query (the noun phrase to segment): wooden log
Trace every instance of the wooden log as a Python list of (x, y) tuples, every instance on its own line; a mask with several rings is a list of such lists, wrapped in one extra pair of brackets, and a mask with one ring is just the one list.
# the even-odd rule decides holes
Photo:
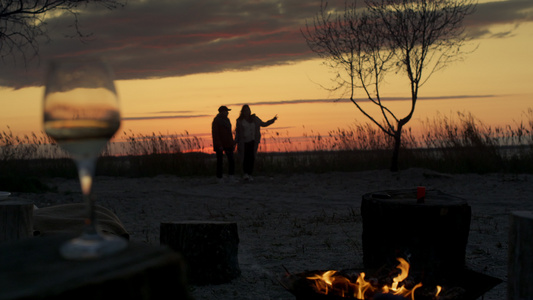
[(533, 299), (533, 238), (533, 212), (529, 211), (515, 211), (510, 214), (509, 241), (508, 281), (508, 300), (518, 300)]
[(23, 199), (11, 197), (6, 200), (0, 201), (0, 242), (17, 240), (33, 236), (33, 203)]
[(389, 265), (397, 265), (396, 257), (407, 258), (410, 264), (411, 274), (416, 274), (427, 282), (438, 281), (450, 276), (458, 272), (462, 272), (465, 266), (465, 256), (470, 226), (471, 209), (465, 200), (433, 190), (426, 191), (424, 203), (417, 203), (417, 188), (402, 190), (389, 190), (364, 194), (361, 209), (363, 224), (362, 240), (363, 244), (363, 261), (366, 269), (374, 269)]
[(186, 262), (188, 278), (190, 282), (197, 285), (226, 283), (239, 276), (241, 272), (238, 263), (238, 246), (239, 240), (237, 228), (237, 224), (230, 222), (204, 221), (185, 221), (181, 222), (162, 222), (160, 226), (160, 243), (168, 246), (182, 254)]
[(167, 247), (152, 246), (141, 243), (129, 243), (127, 249), (116, 254), (93, 260), (67, 260), (61, 257), (59, 250), (60, 246), (74, 236), (58, 234), (0, 244), (0, 299), (7, 300), (37, 299), (42, 300), (63, 300), (78, 299), (111, 300), (125, 299), (133, 300), (170, 299), (191, 299), (185, 279), (184, 261), (180, 255)]
[[(85, 227), (85, 219), (87, 216), (87, 203), (72, 203), (52, 206), (36, 209), (33, 214), (34, 236), (46, 236), (54, 234), (81, 234)], [(97, 223), (96, 222), (97, 229), (103, 233), (117, 235), (129, 240), (129, 234), (120, 220), (117, 215), (108, 209), (98, 205), (94, 205), (94, 211)]]

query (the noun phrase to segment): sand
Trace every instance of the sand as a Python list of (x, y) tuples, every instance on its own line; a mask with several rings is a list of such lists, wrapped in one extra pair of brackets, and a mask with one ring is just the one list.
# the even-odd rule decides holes
[[(335, 172), (320, 174), (277, 175), (273, 177), (257, 176), (251, 184), (242, 182), (219, 184), (215, 178), (201, 177), (186, 178), (171, 176), (159, 176), (152, 178), (130, 178), (96, 177), (94, 187), (97, 203), (114, 211), (130, 233), (132, 241), (159, 245), (159, 227), (161, 222), (189, 220), (215, 220), (236, 222), (239, 230), (239, 263), (243, 275), (227, 284), (192, 287), (192, 295), (197, 299), (294, 299), (293, 295), (283, 288), (276, 279), (285, 273), (284, 267), (294, 273), (312, 270), (362, 268), (361, 218), (360, 211), (362, 194), (388, 189), (409, 188), (424, 186), (466, 199), (472, 210), (471, 228), (466, 252), (468, 268), (505, 281), (484, 295), (486, 300), (505, 299), (506, 289), (509, 212), (517, 210), (533, 210), (533, 175), (513, 174), (462, 174), (454, 175), (440, 174), (424, 169), (409, 169), (397, 173), (381, 170), (358, 172)], [(57, 191), (43, 194), (21, 194), (17, 196), (32, 199), (38, 207), (80, 201), (78, 181), (56, 178), (45, 181), (51, 186), (57, 187)]]

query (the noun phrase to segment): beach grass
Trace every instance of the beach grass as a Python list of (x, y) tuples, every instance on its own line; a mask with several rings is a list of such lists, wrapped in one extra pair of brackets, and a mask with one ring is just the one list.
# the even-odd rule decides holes
[[(529, 110), (524, 115), (525, 121), (501, 127), (486, 126), (469, 113), (458, 113), (454, 118), (440, 115), (424, 121), (424, 131), (416, 137), (408, 127), (403, 133), (399, 164), (401, 169), (420, 167), (448, 173), (483, 173), (492, 172), (533, 173), (533, 111)], [(305, 147), (295, 151), (295, 140), (286, 134), (264, 129), (260, 150), (256, 158), (255, 174), (270, 176), (279, 173), (354, 171), (389, 168), (392, 154), (393, 140), (370, 123), (354, 124), (349, 128), (333, 130), (324, 136), (317, 133), (304, 134)], [(155, 176), (165, 174), (183, 176), (213, 176), (216, 160), (211, 149), (211, 141), (190, 135), (186, 132), (182, 134), (161, 134), (141, 135), (131, 132), (121, 132), (102, 153), (97, 165), (97, 175), (135, 177)], [(13, 186), (13, 181), (47, 177), (62, 177), (73, 178), (77, 176), (75, 165), (53, 141), (42, 133), (22, 137), (14, 136), (9, 128), (0, 133), (0, 182), (9, 182)]]

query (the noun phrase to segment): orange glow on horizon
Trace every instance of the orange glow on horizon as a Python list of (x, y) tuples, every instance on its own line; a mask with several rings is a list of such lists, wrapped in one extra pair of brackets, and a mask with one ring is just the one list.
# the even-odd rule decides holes
[[(316, 134), (327, 135), (331, 130), (345, 129), (356, 123), (363, 124), (369, 122), (351, 102), (335, 102), (341, 95), (328, 92), (322, 86), (329, 87), (332, 74), (318, 59), (289, 65), (268, 67), (255, 70), (202, 74), (170, 78), (123, 81), (116, 82), (121, 104), (121, 114), (124, 120), (119, 131), (144, 135), (159, 134), (181, 134), (187, 131), (192, 136), (201, 136), (209, 145), (211, 122), (220, 105), (228, 105), (232, 110), (229, 116), (234, 127), (242, 104), (247, 103), (260, 118), (267, 120), (278, 114), (279, 120), (267, 129), (269, 133), (292, 137)], [(419, 98), (458, 96), (453, 99), (420, 99), (417, 103), (414, 117), (406, 126), (416, 129), (425, 121), (432, 118), (439, 113), (454, 118), (457, 112), (470, 113), (486, 125), (495, 126), (514, 125), (524, 119), (526, 111), (533, 106), (533, 86), (529, 83), (533, 75), (533, 66), (529, 51), (533, 46), (533, 23), (524, 23), (514, 31), (513, 37), (477, 40), (477, 51), (465, 56), (464, 60), (434, 74), (420, 90)], [(0, 87), (0, 132), (10, 129), (16, 136), (42, 132), (42, 103), (43, 87), (35, 87), (16, 90)], [(382, 94), (388, 97), (407, 97), (409, 88), (405, 81), (391, 77), (385, 84)], [(410, 106), (409, 101), (390, 101), (391, 110), (400, 112), (397, 117), (405, 117)], [(326, 103), (267, 104), (273, 102), (310, 99), (326, 99)], [(495, 33), (506, 28), (494, 28)], [(475, 96), (467, 98), (461, 96)]]

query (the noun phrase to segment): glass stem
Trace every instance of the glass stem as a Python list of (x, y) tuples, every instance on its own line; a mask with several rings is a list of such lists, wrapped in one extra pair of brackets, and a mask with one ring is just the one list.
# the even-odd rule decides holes
[(91, 193), (92, 189), (92, 184), (95, 172), (97, 158), (85, 158), (81, 159), (76, 159), (75, 161), (77, 166), (80, 183), (84, 201), (87, 206), (87, 216), (85, 219), (85, 227), (84, 234), (94, 236), (98, 235), (96, 227), (96, 216), (94, 204), (94, 200)]

